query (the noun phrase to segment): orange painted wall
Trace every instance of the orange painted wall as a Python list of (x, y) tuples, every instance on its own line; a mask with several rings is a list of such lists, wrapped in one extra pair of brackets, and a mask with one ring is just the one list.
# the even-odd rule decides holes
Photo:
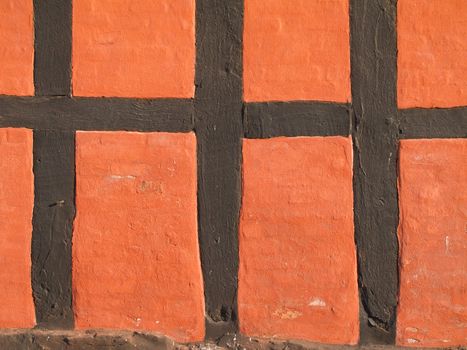
[(339, 344), (356, 344), (359, 337), (359, 308), (356, 260), (353, 226), (352, 165), (352, 148), (350, 139), (342, 137), (303, 137), (299, 138), (277, 138), (262, 140), (243, 140), (243, 196), (240, 222), (239, 245), (240, 258), (238, 304), (240, 331), (249, 336), (273, 337)]
[[(364, 342), (367, 324), (359, 331), (359, 303), (354, 225), (354, 200), (363, 207), (384, 205), (391, 220), (395, 220), (396, 204), (386, 205), (384, 197), (365, 201), (381, 189), (365, 164), (371, 142), (356, 144), (364, 163), (355, 182), (357, 197), (353, 198), (351, 137), (285, 137), (243, 140), (243, 164), (238, 153), (242, 125), (246, 135), (308, 134), (312, 129), (296, 130), (316, 116), (317, 135), (333, 131), (338, 107), (328, 121), (322, 118), (322, 104), (310, 104), (309, 114), (288, 101), (323, 101), (331, 103), (351, 103), (349, 0), (244, 0), (244, 28), (241, 32), (241, 2), (230, 6), (229, 0), (216, 0), (200, 5), (202, 15), (212, 21), (198, 34), (203, 54), (214, 67), (199, 66), (200, 85), (219, 84), (219, 92), (194, 101), (196, 50), (196, 0), (72, 0), (72, 98), (52, 96), (14, 98), (34, 95), (34, 0), (0, 0), (0, 124), (25, 125), (36, 130), (88, 128), (115, 130), (117, 124), (132, 130), (186, 130), (192, 127), (193, 133), (77, 131), (76, 138), (76, 217), (73, 231), (72, 312), (68, 287), (48, 295), (45, 302), (36, 296), (38, 326), (69, 327), (75, 322), (75, 331), (94, 329), (131, 330), (163, 334), (179, 342), (202, 342), (206, 334), (205, 297), (199, 245), (198, 216), (204, 219), (200, 231), (204, 261), (219, 263), (221, 274), (206, 263), (207, 308), (217, 323), (213, 330), (239, 326), (241, 335), (336, 344), (358, 344), (361, 330)], [(369, 87), (361, 86), (360, 116), (355, 117), (349, 105), (348, 121), (357, 141), (387, 137), (390, 141), (411, 134), (430, 136), (437, 133), (460, 139), (401, 140), (399, 159), (399, 278), (387, 284), (389, 299), (381, 310), (392, 316), (397, 282), (399, 286), (396, 326), (396, 345), (414, 347), (454, 347), (467, 344), (467, 136), (447, 125), (445, 120), (455, 120), (460, 130), (465, 124), (464, 108), (439, 113), (442, 124), (420, 113), (420, 120), (372, 113), (366, 98), (380, 110), (393, 109), (382, 96), (361, 93)], [(413, 0), (379, 1), (377, 7), (364, 7), (375, 0), (366, 0), (354, 13), (365, 22), (365, 13), (377, 13), (372, 22), (352, 25), (364, 39), (357, 46), (356, 64), (365, 56), (376, 65), (357, 74), (357, 85), (374, 81), (369, 74), (388, 75), (394, 68), (380, 70), (382, 62), (393, 62), (395, 52), (378, 51), (386, 43), (379, 37), (393, 38), (393, 20), (397, 22), (397, 101), (399, 109), (467, 107), (467, 0)], [(32, 329), (36, 323), (31, 277), (31, 249), (34, 190), (32, 130), (0, 127), (0, 309), (0, 329)], [(99, 113), (82, 121), (83, 111), (101, 110), (100, 101), (110, 116), (122, 117), (123, 108), (132, 109), (128, 123), (99, 120)], [(242, 108), (238, 93), (242, 81), (238, 75), (243, 61), (243, 102), (285, 102), (279, 105)], [(37, 182), (60, 181), (61, 172), (35, 169)], [(155, 99), (176, 98), (189, 99), (183, 102), (119, 101), (100, 97)], [(369, 267), (365, 232), (361, 233), (361, 271)], [(41, 313), (42, 304), (62, 310), (63, 320)], [(220, 289), (239, 298), (214, 295), (212, 283), (228, 280)], [(211, 204), (219, 199), (233, 205), (211, 215)], [(395, 142), (389, 153), (387, 166), (395, 179)], [(236, 291), (236, 225), (239, 218), (238, 287)], [(197, 191), (197, 161), (208, 182)], [(189, 118), (174, 122), (168, 117), (176, 109)], [(53, 124), (62, 114), (64, 107), (71, 123)], [(392, 268), (395, 273), (397, 244), (391, 244)], [(219, 27), (229, 31), (212, 39), (210, 31)], [(67, 77), (70, 61), (58, 59), (64, 72)], [(68, 30), (63, 37), (49, 38), (66, 46)], [(201, 139), (201, 157), (197, 158), (196, 132)], [(362, 277), (361, 287), (364, 294), (373, 292)], [(61, 220), (66, 226), (72, 221), (72, 209)], [(151, 112), (164, 114), (159, 120), (146, 119)], [(383, 239), (395, 239), (394, 227), (383, 227), (391, 234)], [(73, 196), (72, 180), (63, 192)], [(73, 141), (71, 131), (64, 141), (69, 147)], [(224, 146), (233, 148), (224, 154), (215, 150)], [(235, 208), (242, 195), (240, 219)], [(90, 104), (77, 97), (95, 97)], [(33, 279), (34, 291), (43, 278)], [(396, 195), (394, 185), (389, 196), (394, 202)], [(380, 118), (378, 123), (368, 123), (369, 118)], [(68, 227), (59, 232), (69, 238)], [(227, 90), (235, 97), (224, 100)], [(392, 341), (392, 328), (385, 337)], [(259, 111), (261, 121), (251, 116)]]
[(201, 341), (204, 337), (204, 300), (197, 232), (196, 171), (196, 141), (193, 134), (108, 132), (78, 132), (76, 139), (77, 144), (76, 163), (76, 200), (77, 214), (74, 226), (73, 239), (73, 300), (76, 329), (97, 328), (146, 330), (159, 332), (180, 341)]
[(397, 343), (402, 346), (433, 347), (443, 347), (463, 345), (467, 344), (467, 241), (466, 237), (467, 209), (467, 139), (433, 139), (431, 140), (403, 140), (400, 146), (399, 185), (400, 223), (398, 232), (400, 248), (400, 293), (397, 320)]
[(310, 100), (347, 102), (351, 100), (350, 85), (349, 10), (348, 0), (268, 0), (267, 4), (262, 0), (245, 0), (244, 29), (244, 51), (243, 55), (244, 69), (244, 100), (249, 102), (258, 101), (269, 101)]
[(32, 131), (24, 129), (2, 128), (0, 132), (0, 264), (0, 322), (0, 328), (32, 328), (35, 324), (35, 312), (33, 302), (31, 283), (31, 253), (32, 219), (34, 199), (34, 184), (32, 168)]
[(172, 97), (189, 98), (194, 96), (195, 39), (194, 14), (195, 0), (119, 0), (77, 0), (73, 4), (73, 94), (77, 96), (105, 96), (150, 98), (163, 97)]
[(398, 104), (400, 108), (422, 107), (426, 108), (441, 107), (467, 106), (467, 1), (463, 0), (398, 0), (398, 16), (397, 20), (398, 40)]
[(33, 71), (34, 51), (33, 0), (0, 0), (0, 94), (11, 95), (34, 95)]

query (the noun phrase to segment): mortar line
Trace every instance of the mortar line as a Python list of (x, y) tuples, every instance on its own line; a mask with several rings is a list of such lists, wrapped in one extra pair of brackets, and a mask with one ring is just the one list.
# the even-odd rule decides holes
[(294, 101), (292, 102), (275, 102), (247, 103), (244, 107), (244, 130), (246, 138), (268, 138), (282, 136), (290, 137), (303, 136), (348, 136), (350, 132), (351, 105), (342, 103), (331, 103), (311, 101)]
[(399, 136), (401, 139), (434, 138), (467, 138), (467, 107), (462, 107), (427, 109), (416, 108), (412, 109), (403, 109), (399, 110), (399, 118), (400, 122), (399, 129)]
[(55, 130), (116, 130), (186, 132), (193, 130), (193, 99), (141, 99), (119, 98), (81, 98), (59, 97), (24, 97), (0, 96), (0, 127), (22, 127)]
[[(0, 99), (0, 127), (23, 127), (32, 129), (63, 130), (87, 130), (114, 131), (118, 130), (143, 131), (187, 132), (194, 130), (193, 114), (194, 100), (181, 98), (155, 99), (70, 97), (58, 96), (39, 96), (23, 97), (2, 95)], [(352, 105), (329, 102), (303, 101), (284, 102), (244, 103), (244, 133), (246, 138), (267, 138), (281, 136), (348, 136)], [(467, 138), (467, 107), (426, 109), (416, 108), (398, 110), (399, 120), (399, 139), (447, 138)]]

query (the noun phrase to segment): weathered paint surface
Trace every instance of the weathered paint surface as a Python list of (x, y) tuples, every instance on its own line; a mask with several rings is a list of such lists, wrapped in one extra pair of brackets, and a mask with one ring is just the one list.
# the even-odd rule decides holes
[(303, 137), (299, 138), (276, 138), (265, 140), (250, 139), (243, 142), (243, 195), (239, 234), (240, 258), (238, 301), (240, 331), (247, 335), (291, 339), (300, 339), (318, 342), (342, 344), (356, 344), (359, 336), (359, 309), (356, 260), (353, 226), (352, 165), (352, 147), (350, 138), (338, 137)]
[(80, 96), (154, 97), (177, 97), (189, 98), (194, 96), (195, 38), (195, 27), (194, 22), (195, 4), (194, 0), (134, 0), (80, 0), (73, 3), (73, 95)]
[(5, 128), (0, 130), (0, 265), (0, 324), (0, 328), (32, 328), (35, 323), (35, 318), (31, 284), (31, 253), (32, 215), (34, 199), (34, 188), (32, 166), (32, 134), (31, 130)]
[(266, 3), (262, 0), (245, 0), (244, 39), (244, 100), (249, 101), (266, 101), (313, 100), (346, 102), (350, 100), (349, 4), (347, 0), (270, 0)]
[(398, 104), (400, 108), (421, 107), (444, 107), (463, 106), (467, 105), (467, 1), (463, 0), (398, 0)]
[(197, 234), (196, 187), (196, 141), (193, 134), (106, 132), (79, 132), (76, 137), (76, 203), (77, 213), (73, 236), (73, 291), (76, 329), (91, 328), (129, 329), (157, 331), (180, 341), (201, 341), (204, 336), (204, 311), (203, 290)]
[(433, 140), (401, 140), (400, 150), (399, 183), (400, 223), (398, 232), (400, 244), (400, 293), (397, 320), (397, 343), (404, 346), (447, 347), (467, 344), (467, 241), (466, 237), (467, 209), (467, 139), (451, 140), (431, 139)]
[[(144, 100), (133, 99), (69, 98), (71, 57), (71, 0), (34, 0), (35, 38), (35, 92), (37, 97), (0, 96), (0, 126), (33, 127), (36, 199), (32, 248), (32, 278), (38, 328), (72, 328), (71, 291), (71, 220), (74, 216), (74, 130), (122, 130), (184, 132), (196, 130), (198, 141), (200, 242), (205, 276), (207, 337), (228, 348), (302, 348), (288, 341), (259, 341), (225, 333), (237, 331), (237, 228), (240, 197), (241, 137), (310, 136), (348, 135), (350, 122), (354, 140), (354, 162), (355, 220), (362, 305), (360, 344), (394, 343), (395, 307), (398, 295), (397, 242), (396, 228), (398, 220), (396, 173), (398, 138), (466, 137), (465, 107), (452, 109), (412, 109), (397, 112), (397, 64), (396, 0), (351, 0), (352, 90), (353, 107), (347, 106), (348, 94), (338, 101), (338, 91), (344, 91), (345, 84), (339, 84), (334, 92), (329, 90), (342, 67), (335, 62), (343, 57), (321, 54), (328, 44), (335, 43), (335, 36), (348, 40), (348, 30), (327, 30), (344, 18), (343, 12), (325, 19), (331, 12), (321, 10), (344, 2), (318, 0), (300, 1), (256, 1), (257, 16), (246, 15), (255, 30), (249, 38), (263, 37), (263, 47), (257, 50), (254, 75), (269, 78), (253, 91), (262, 97), (242, 109), (243, 0), (204, 0), (196, 2), (197, 77), (195, 98)], [(162, 59), (141, 58), (146, 51), (154, 57), (152, 44), (159, 39), (154, 26), (164, 22), (151, 10), (165, 2), (164, 9), (181, 4), (176, 1), (117, 1), (93, 1), (99, 9), (83, 30), (92, 55), (99, 52), (104, 74), (89, 68), (96, 92), (84, 91), (92, 97), (104, 96), (109, 85), (121, 97), (171, 97), (155, 91), (161, 82), (160, 92), (179, 84), (173, 91), (184, 91), (190, 85), (191, 93), (179, 97), (193, 97), (193, 79), (167, 80), (154, 66), (162, 64)], [(413, 55), (406, 68), (411, 70), (405, 92), (418, 102), (428, 96), (433, 100), (428, 107), (465, 105), (465, 67), (464, 1), (399, 0), (399, 10), (411, 9), (398, 19), (409, 19), (399, 28), (400, 44), (408, 44), (399, 59), (406, 53)], [(0, 335), (0, 348), (46, 347), (89, 348), (104, 346), (153, 348), (159, 337), (137, 333), (130, 335), (120, 328), (105, 334), (101, 332), (28, 330)], [(26, 17), (16, 11), (0, 23), (1, 35), (15, 28), (4, 40), (26, 33), (19, 29)], [(446, 293), (434, 293), (431, 284), (440, 282), (434, 266), (435, 279), (424, 286), (433, 296), (422, 298), (424, 310), (439, 311), (437, 303)], [(280, 315), (291, 322), (300, 317), (298, 310), (280, 310), (273, 317)], [(168, 30), (164, 33), (171, 51), (178, 31)], [(328, 304), (323, 298), (309, 299), (309, 307), (321, 308)], [(4, 0), (0, 5), (29, 7), (29, 2)], [(455, 265), (439, 260), (454, 272), (465, 260), (458, 258)], [(340, 104), (312, 102), (325, 93), (330, 95), (322, 100), (344, 102)], [(139, 279), (135, 265), (130, 264), (132, 283)], [(458, 311), (466, 305), (452, 303), (447, 308), (449, 317), (453, 308)], [(22, 42), (17, 40), (11, 45), (0, 45), (1, 54)], [(105, 40), (114, 35), (125, 45), (119, 46)], [(314, 92), (299, 102), (296, 87), (302, 92)], [(184, 72), (188, 59), (177, 65), (176, 74)], [(165, 27), (184, 20), (178, 13)], [(407, 337), (409, 345), (419, 345), (420, 338)], [(454, 252), (450, 234), (443, 244)], [(331, 59), (315, 69), (315, 59)], [(151, 266), (152, 251), (142, 258)], [(282, 102), (272, 102), (272, 88)], [(75, 8), (91, 1), (75, 0)], [(8, 81), (5, 74), (0, 74), (0, 85)], [(284, 13), (269, 13), (270, 9), (284, 9)], [(435, 340), (424, 333), (424, 343)], [(261, 35), (256, 32), (264, 23), (266, 28)], [(415, 326), (399, 330), (414, 333)], [(179, 346), (162, 339), (164, 346)], [(92, 56), (82, 67), (94, 64)], [(21, 84), (21, 78), (14, 77), (13, 84)], [(463, 293), (462, 284), (455, 293)], [(147, 241), (149, 233), (139, 243)], [(445, 338), (441, 346), (449, 345)]]
[(34, 95), (33, 72), (34, 48), (33, 40), (34, 40), (32, 0), (2, 0), (0, 3), (0, 94), (13, 95)]

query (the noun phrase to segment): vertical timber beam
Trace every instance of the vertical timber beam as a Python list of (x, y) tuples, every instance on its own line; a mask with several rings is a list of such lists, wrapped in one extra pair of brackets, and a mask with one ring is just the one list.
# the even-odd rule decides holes
[(75, 174), (75, 134), (71, 131), (58, 131), (34, 130), (34, 167), (35, 194), (33, 220), (32, 259), (32, 283), (36, 314), (37, 325), (41, 328), (58, 328), (62, 329), (73, 328), (72, 295), (71, 283), (72, 227), (75, 214), (74, 194)]
[(72, 0), (34, 0), (34, 22), (35, 40), (34, 74), (35, 96), (69, 96), (71, 93), (71, 59), (72, 37)]
[[(34, 160), (35, 194), (33, 220), (32, 253), (32, 283), (36, 314), (37, 327), (52, 329), (56, 328), (63, 329), (73, 328), (74, 321), (72, 308), (71, 267), (72, 226), (75, 213), (75, 162), (75, 133), (71, 131), (55, 131), (43, 129), (34, 129)], [(70, 96), (71, 90), (72, 0), (34, 0), (35, 42), (34, 80), (36, 96)]]
[(354, 174), (355, 237), (357, 246), (360, 294), (362, 303), (361, 318), (361, 343), (373, 342), (390, 344), (394, 343), (396, 310), (398, 290), (398, 248), (397, 235), (398, 213), (397, 176), (398, 135), (399, 128), (396, 94), (397, 64), (397, 46), (396, 23), (397, 5), (396, 0), (350, 0), (351, 42), (351, 71), (353, 110)]
[(243, 133), (242, 122), (242, 62), (243, 0), (196, 0), (196, 42), (197, 46), (195, 108), (195, 129), (197, 134), (199, 235), (206, 301), (206, 334), (209, 339), (215, 338), (227, 332), (235, 332), (237, 328), (237, 304), (236, 299), (238, 267), (238, 222), (241, 198), (241, 141)]

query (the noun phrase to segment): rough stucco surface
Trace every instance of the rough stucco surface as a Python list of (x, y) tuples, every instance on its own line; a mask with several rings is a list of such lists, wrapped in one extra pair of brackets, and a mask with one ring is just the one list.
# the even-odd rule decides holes
[(31, 252), (32, 216), (34, 197), (34, 188), (32, 166), (32, 132), (25, 129), (7, 129), (0, 129), (0, 265), (0, 324), (0, 328), (29, 328), (34, 326), (35, 318), (31, 284)]
[(0, 94), (17, 95), (34, 95), (33, 74), (34, 46), (33, 41), (34, 37), (33, 22), (32, 0), (2, 0), (0, 3)]
[(246, 335), (264, 337), (277, 337), (338, 344), (357, 344), (359, 331), (359, 309), (356, 261), (353, 226), (352, 163), (352, 147), (350, 138), (338, 137), (302, 137), (298, 138), (275, 138), (264, 140), (243, 140), (243, 195), (239, 234), (240, 258), (238, 302), (240, 331)]
[(421, 107), (444, 107), (463, 106), (467, 105), (467, 1), (463, 0), (398, 0), (398, 11), (398, 104), (400, 108)]
[(76, 198), (77, 216), (75, 221), (73, 237), (73, 296), (76, 328), (140, 329), (160, 332), (180, 341), (201, 341), (204, 337), (204, 316), (203, 283), (201, 273), (197, 231), (196, 190), (196, 142), (194, 134), (106, 132), (78, 132), (76, 139)]
[(350, 101), (349, 7), (348, 0), (321, 0), (317, 1), (303, 0), (269, 0), (266, 7), (264, 0), (245, 0), (244, 35), (244, 100), (249, 101), (259, 101), (318, 100), (344, 102)]
[(467, 208), (467, 195), (465, 189), (467, 185), (467, 140), (449, 140), (434, 139), (430, 140), (403, 140), (400, 145), (399, 186), (400, 212), (399, 238), (400, 244), (400, 291), (397, 321), (397, 341), (398, 345), (437, 347), (455, 346), (467, 344), (467, 242), (466, 238)]
[(80, 96), (156, 97), (177, 97), (189, 98), (194, 96), (195, 35), (195, 26), (194, 22), (195, 4), (194, 0), (140, 0), (136, 1), (128, 0), (117, 1), (111, 0), (80, 0), (73, 3), (73, 80), (73, 95)]
[[(402, 147), (405, 170), (399, 168), (402, 212), (399, 234), (402, 256), (399, 270), (397, 171), (399, 138), (466, 137), (466, 108), (396, 110), (400, 107), (445, 107), (465, 105), (466, 0), (28, 0), (0, 0), (0, 82), (20, 96), (25, 85), (36, 97), (0, 96), (0, 125), (34, 129), (34, 208), (32, 241), (21, 241), (20, 248), (0, 243), (0, 262), (24, 251), (24, 264), (6, 265), (4, 286), (25, 286), (32, 281), (36, 328), (0, 330), (0, 349), (91, 349), (97, 347), (123, 349), (341, 349), (358, 339), (358, 310), (360, 314), (360, 349), (367, 344), (398, 344), (419, 347), (465, 344), (465, 293), (465, 178), (465, 151), (460, 155), (441, 141), (432, 149), (419, 141), (413, 149), (407, 144)], [(89, 133), (89, 165), (78, 159), (79, 173), (78, 203), (84, 204), (78, 211), (72, 291), (72, 226), (75, 215), (75, 130), (126, 130), (109, 136), (109, 145), (93, 141), (100, 133)], [(353, 135), (353, 200), (358, 269), (353, 258), (351, 185), (341, 185), (352, 176), (352, 160), (350, 140), (341, 138), (343, 151), (307, 143), (310, 136), (344, 136)], [(290, 138), (244, 141), (251, 151), (245, 153), (245, 203), (251, 203), (242, 218), (240, 288), (236, 290), (239, 264), (238, 231), (242, 174), (242, 138), (267, 138), (281, 136)], [(182, 139), (183, 135), (156, 134), (169, 140), (166, 151), (146, 151), (154, 146), (153, 134), (131, 134), (127, 131), (180, 133), (195, 131), (197, 142)], [(165, 171), (184, 148), (189, 154), (182, 162), (192, 170), (170, 176)], [(30, 307), (30, 293), (16, 293), (7, 307)], [(77, 96), (114, 96), (126, 98), (70, 98), (72, 83)], [(340, 345), (314, 344), (281, 339), (301, 338)], [(34, 308), (21, 320), (34, 325)], [(12, 209), (0, 195), (0, 207), (10, 214)], [(15, 157), (0, 154), (0, 162), (8, 165)], [(341, 236), (323, 239), (325, 230), (338, 232)], [(34, 48), (32, 41), (31, 4), (34, 4)], [(355, 284), (357, 269), (360, 289), (360, 311)], [(176, 183), (173, 196), (161, 184)], [(0, 214), (0, 228), (13, 224)], [(198, 250), (201, 251), (205, 298), (200, 268)], [(8, 317), (22, 318), (25, 314), (14, 310)], [(27, 188), (18, 185), (18, 201)], [(75, 49), (72, 82), (71, 46)], [(279, 142), (285, 149), (263, 146)], [(401, 305), (397, 311), (401, 271)], [(193, 82), (196, 50), (196, 95)], [(31, 81), (34, 49), (34, 89)], [(198, 165), (198, 194), (196, 188), (196, 160)], [(351, 54), (351, 98), (350, 86), (349, 50)], [(88, 330), (102, 326), (113, 330)], [(156, 333), (166, 333), (179, 343)], [(11, 176), (9, 167), (0, 176)], [(27, 81), (21, 69), (29, 69)], [(251, 168), (263, 169), (256, 175)]]

